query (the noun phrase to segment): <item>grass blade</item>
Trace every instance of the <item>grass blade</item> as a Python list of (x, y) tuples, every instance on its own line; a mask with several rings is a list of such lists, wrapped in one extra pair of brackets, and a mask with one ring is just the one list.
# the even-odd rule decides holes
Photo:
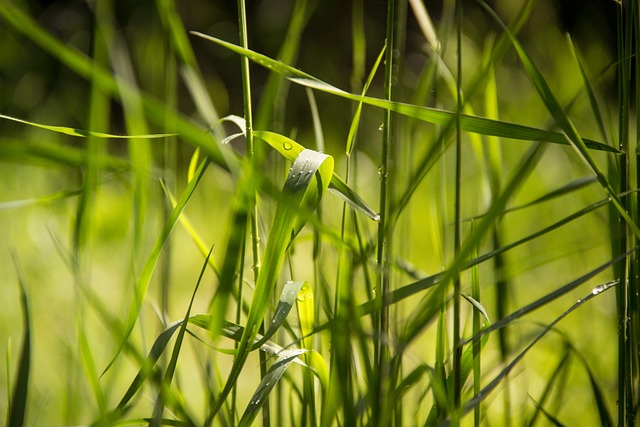
[(284, 287), (271, 321), (267, 330), (261, 339), (256, 342), (253, 347), (255, 349), (260, 347), (277, 331), (284, 321), (292, 308), (298, 296), (301, 289), (308, 282), (302, 281), (288, 281), (284, 286)]
[(589, 150), (591, 148), (581, 136), (557, 100), (543, 76), (517, 40), (495, 13), (486, 3), (480, 1), (480, 3), (509, 36), (529, 78), (552, 116), (558, 125), (564, 132), (568, 140), (587, 164), (598, 180), (601, 185), (609, 194), (615, 207), (636, 236), (640, 238), (640, 229), (631, 218), (617, 197), (616, 193), (604, 174), (600, 169)]
[[(364, 96), (347, 92), (337, 88), (293, 67), (253, 51), (198, 32), (191, 33), (223, 46), (239, 54), (247, 57), (258, 64), (272, 71), (289, 76), (290, 80), (301, 85), (315, 89), (354, 101), (361, 102), (423, 121), (443, 126), (455, 119), (455, 113), (434, 108), (425, 107)], [(544, 141), (564, 145), (571, 145), (563, 134), (502, 121), (488, 119), (483, 117), (460, 114), (461, 129), (468, 132), (511, 139), (531, 141)], [(582, 139), (587, 147), (591, 149), (617, 153), (618, 150), (606, 144), (587, 139)]]
[(307, 351), (304, 349), (294, 349), (290, 350), (284, 350), (280, 352), (277, 359), (268, 371), (260, 383), (256, 391), (250, 400), (249, 404), (244, 413), (239, 423), (239, 427), (250, 426), (257, 415), (259, 410), (264, 406), (268, 399), (269, 392), (271, 392), (293, 360)]
[[(334, 172), (331, 177), (329, 188), (337, 195), (355, 209), (363, 213), (375, 221), (379, 220), (379, 215), (353, 190)], [(306, 148), (295, 141), (283, 135), (267, 131), (253, 131), (255, 136), (265, 141), (280, 153), (285, 158), (290, 161), (295, 161), (296, 157)]]
[(169, 136), (173, 136), (176, 134), (153, 134), (131, 135), (121, 135), (80, 129), (61, 126), (48, 125), (32, 122), (25, 120), (1, 114), (0, 113), (0, 118), (20, 123), (54, 132), (76, 137), (92, 137), (99, 138), (122, 139), (143, 139), (164, 138)]
[(116, 353), (111, 361), (104, 370), (103, 374), (109, 369), (118, 356), (123, 346), (123, 342), (128, 340), (136, 322), (153, 273), (163, 247), (177, 222), (180, 215), (195, 190), (210, 161), (206, 160), (201, 163), (193, 180), (190, 181), (180, 197), (178, 203), (171, 213), (160, 235), (156, 241), (138, 279), (134, 290), (135, 296), (132, 300), (124, 330), (121, 339), (121, 343)]
[(287, 205), (298, 206), (314, 211), (328, 187), (333, 171), (333, 158), (324, 154), (308, 150), (303, 150), (293, 164), (284, 185), (283, 196), (286, 200), (281, 201), (278, 205), (272, 228), (269, 234), (267, 244), (262, 262), (262, 270), (257, 282), (246, 325), (237, 352), (237, 356), (232, 367), (225, 386), (208, 416), (205, 424), (210, 425), (234, 385), (251, 350), (267, 307), (268, 301), (275, 288), (275, 284), (289, 244), (306, 222), (306, 216), (310, 215), (311, 211), (304, 215), (300, 215), (290, 209)]
[(14, 261), (17, 272), (21, 295), (21, 302), (23, 318), (23, 339), (17, 374), (15, 384), (10, 402), (10, 406), (8, 410), (8, 427), (21, 427), (25, 425), (26, 410), (28, 395), (31, 359), (31, 325), (29, 303), (25, 285), (21, 270), (18, 264), (17, 256), (14, 253)]

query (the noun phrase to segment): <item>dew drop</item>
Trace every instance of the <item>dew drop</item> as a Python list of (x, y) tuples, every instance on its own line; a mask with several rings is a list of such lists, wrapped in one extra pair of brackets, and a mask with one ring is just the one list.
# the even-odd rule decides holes
[(381, 131), (384, 130), (384, 123), (381, 123), (379, 127), (379, 131), (380, 129)]
[(282, 145), (284, 150), (288, 151), (292, 149), (292, 144), (289, 144), (291, 143), (285, 141)]

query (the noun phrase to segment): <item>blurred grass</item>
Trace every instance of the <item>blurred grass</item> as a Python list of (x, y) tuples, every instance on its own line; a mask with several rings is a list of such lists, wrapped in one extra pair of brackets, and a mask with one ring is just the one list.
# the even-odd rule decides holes
[[(633, 276), (635, 238), (605, 198), (617, 198), (631, 228), (636, 225), (636, 165), (634, 145), (617, 145), (637, 130), (626, 108), (633, 105), (630, 50), (639, 25), (619, 3), (586, 5), (570, 20), (565, 5), (551, 0), (493, 2), (491, 10), (509, 26), (516, 43), (477, 2), (464, 2), (462, 21), (456, 21), (452, 3), (396, 5), (396, 18), (388, 21), (387, 3), (353, 2), (353, 9), (338, 2), (268, 0), (246, 8), (247, 41), (239, 36), (236, 4), (160, 1), (134, 3), (98, 0), (92, 3), (19, 1), (0, 4), (0, 114), (34, 123), (95, 132), (84, 138), (0, 119), (0, 281), (0, 300), (6, 303), (0, 318), (0, 351), (9, 361), (0, 372), (2, 384), (26, 386), (17, 364), (24, 352), (17, 343), (30, 334), (32, 345), (25, 422), (13, 415), (8, 425), (148, 424), (249, 425), (267, 399), (273, 425), (437, 425), (441, 422), (468, 425), (623, 424), (635, 416), (638, 388), (633, 344), (622, 336), (617, 344), (618, 319), (630, 338), (637, 337), (637, 312), (624, 284), (604, 293), (596, 286)], [(296, 188), (288, 171), (304, 148), (325, 150), (336, 170), (304, 184), (322, 195), (319, 212), (310, 217), (286, 194)], [(283, 282), (307, 281), (297, 299), (298, 312), (288, 314), (268, 343), (287, 349), (277, 357), (270, 346), (261, 362), (251, 350), (260, 324), (275, 313)], [(149, 365), (157, 337), (185, 314), (209, 313), (182, 326), (173, 359), (168, 352)], [(246, 126), (257, 137), (253, 160), (242, 136), (223, 145), (223, 137), (238, 130), (218, 121), (219, 116), (247, 115), (247, 102), (257, 117)], [(480, 306), (498, 328), (475, 351), (469, 340), (483, 328)], [(30, 329), (22, 325), (18, 281), (29, 291)], [(139, 371), (146, 378), (122, 408), (117, 406)], [(8, 413), (13, 387), (1, 387), (0, 413)], [(460, 276), (456, 294), (474, 298), (477, 306), (462, 298), (454, 311), (451, 280)], [(220, 46), (187, 33), (195, 31), (247, 49)], [(461, 124), (458, 167), (453, 142), (457, 117)], [(386, 63), (378, 64), (386, 34), (402, 45), (387, 44)], [(240, 62), (245, 57), (270, 66), (247, 65), (244, 85)], [(323, 191), (329, 182), (350, 204)], [(187, 175), (192, 157), (201, 167), (194, 178)], [(22, 273), (17, 278), (10, 253), (18, 254)], [(156, 139), (127, 137), (142, 134), (176, 134)], [(613, 40), (616, 11), (623, 25)], [(461, 31), (458, 70), (455, 37)], [(201, 288), (188, 311), (196, 282)], [(223, 396), (234, 387), (234, 404)], [(630, 251), (616, 267), (610, 261)], [(533, 235), (514, 248), (505, 245)], [(497, 380), (487, 396), (479, 392)], [(119, 140), (96, 132), (125, 136)]]

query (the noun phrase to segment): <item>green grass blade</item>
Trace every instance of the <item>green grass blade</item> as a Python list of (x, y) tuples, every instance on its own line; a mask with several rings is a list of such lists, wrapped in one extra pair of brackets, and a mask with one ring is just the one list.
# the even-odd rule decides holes
[[(535, 199), (529, 202), (506, 209), (505, 208), (504, 214), (509, 213), (534, 206), (543, 202), (562, 197), (565, 195), (581, 189), (597, 181), (597, 178), (588, 176), (590, 177), (585, 177), (579, 178), (561, 187)], [(466, 220), (467, 221), (473, 221), (482, 218), (485, 214), (480, 214)]]
[[(39, 163), (49, 167), (51, 163), (57, 165), (62, 165), (71, 167), (88, 168), (88, 161), (85, 149), (81, 149), (46, 143), (30, 144), (23, 140), (15, 140), (7, 138), (3, 139), (3, 143), (0, 147), (0, 156), (3, 162), (13, 161), (23, 163), (28, 159), (30, 164)], [(97, 168), (119, 171), (124, 171), (130, 169), (130, 162), (124, 159), (102, 153), (98, 155), (94, 155), (92, 160)]]
[(553, 371), (548, 377), (544, 389), (540, 395), (539, 399), (535, 400), (530, 396), (531, 400), (535, 402), (536, 410), (528, 422), (528, 427), (533, 427), (535, 424), (540, 411), (539, 405), (544, 405), (549, 399), (553, 390), (554, 386), (561, 378), (565, 379), (567, 371), (569, 367), (570, 355), (569, 349), (565, 349), (559, 363)]
[[(545, 235), (554, 230), (601, 207), (605, 206), (611, 201), (607, 198), (586, 207), (568, 216), (553, 224), (514, 242), (513, 242), (470, 260), (464, 263), (462, 268), (467, 269), (478, 265), (496, 256), (525, 243), (534, 240), (539, 237)], [(447, 270), (421, 279), (392, 291), (390, 295), (390, 303), (394, 304), (420, 292), (431, 288), (442, 281), (446, 276)], [(359, 308), (360, 313), (367, 314), (372, 312), (376, 309), (374, 300), (361, 304)]]
[(61, 126), (47, 125), (33, 122), (5, 115), (0, 114), (0, 118), (3, 119), (20, 123), (54, 132), (71, 136), (84, 138), (88, 137), (117, 139), (143, 139), (164, 138), (169, 136), (173, 136), (176, 134), (153, 134), (131, 135), (121, 135), (74, 128)]
[[(290, 81), (350, 100), (361, 102), (423, 121), (443, 126), (449, 124), (455, 117), (455, 113), (434, 108), (425, 107), (354, 94), (342, 90), (320, 80), (311, 75), (261, 54), (204, 34), (196, 32), (191, 33), (223, 46), (234, 52), (247, 57), (258, 64), (272, 71), (289, 76)], [(488, 119), (483, 117), (461, 114), (461, 129), (468, 132), (511, 139), (531, 141), (544, 141), (564, 145), (571, 145), (563, 134), (502, 121)], [(587, 147), (591, 149), (617, 153), (616, 149), (606, 144), (591, 140), (583, 139)]]
[(179, 217), (196, 188), (210, 161), (205, 160), (200, 165), (193, 180), (190, 181), (180, 197), (178, 203), (171, 213), (161, 233), (156, 241), (137, 281), (134, 290), (135, 296), (132, 300), (124, 330), (121, 339), (121, 343), (118, 350), (104, 372), (108, 370), (119, 354), (124, 341), (128, 340), (136, 322), (156, 265), (163, 247), (177, 222)]
[(602, 187), (608, 191), (614, 205), (621, 216), (627, 223), (636, 236), (640, 238), (640, 229), (631, 218), (617, 197), (613, 188), (597, 164), (590, 151), (585, 139), (582, 138), (578, 131), (557, 100), (542, 74), (524, 50), (520, 44), (491, 8), (482, 1), (480, 3), (509, 36), (529, 78), (552, 116), (558, 125), (564, 132), (568, 140), (587, 164), (597, 178)]
[[(0, 5), (0, 15), (10, 27), (26, 36), (34, 43), (82, 77), (93, 82), (107, 94), (116, 97), (123, 92), (129, 94), (135, 90), (128, 83), (115, 79), (111, 72), (73, 48), (58, 39), (46, 30), (42, 26), (16, 7), (3, 2)], [(221, 148), (206, 130), (206, 128), (199, 126), (176, 112), (166, 110), (166, 105), (147, 95), (140, 93), (142, 105), (148, 118), (162, 128), (168, 120), (175, 122), (175, 128), (178, 134), (187, 141), (201, 148), (211, 157), (211, 161), (226, 170), (234, 171), (237, 165), (233, 158), (228, 151)]]
[(223, 136), (218, 124), (218, 114), (209, 95), (201, 73), (187, 34), (181, 19), (175, 8), (175, 2), (172, 0), (157, 0), (156, 4), (164, 26), (171, 38), (172, 46), (181, 62), (180, 71), (181, 76), (201, 116), (207, 124), (213, 126), (214, 135), (219, 139)]
[(566, 316), (593, 298), (618, 284), (618, 282), (611, 282), (606, 284), (600, 285), (576, 303), (575, 303), (560, 316), (550, 323), (510, 362), (488, 385), (483, 388), (481, 392), (477, 394), (465, 404), (464, 409), (465, 413), (469, 412), (476, 406), (486, 399), (488, 396), (525, 356), (528, 352), (533, 347)]
[[(352, 153), (360, 121), (363, 102), (359, 102), (353, 117), (349, 131), (345, 152), (349, 157)], [(366, 82), (362, 90), (362, 96), (364, 96), (367, 92), (383, 58), (386, 46), (381, 51), (372, 67)]]
[(567, 42), (574, 60), (578, 66), (579, 71), (584, 84), (584, 87), (588, 97), (590, 106), (594, 115), (599, 130), (604, 141), (608, 141), (608, 138), (604, 119), (592, 84), (587, 74), (584, 63), (583, 63), (570, 36), (567, 34)]
[(301, 289), (307, 282), (303, 281), (288, 281), (284, 286), (282, 292), (268, 328), (261, 339), (256, 342), (253, 347), (255, 349), (261, 347), (280, 327), (293, 307)]
[[(429, 123), (446, 126), (455, 118), (455, 113), (449, 111), (363, 96), (349, 93), (316, 79), (292, 77), (290, 80), (304, 86), (309, 87), (347, 99), (355, 101), (361, 101), (366, 104), (393, 111), (399, 114)], [(460, 123), (463, 131), (484, 135), (517, 140), (550, 142), (562, 145), (570, 145), (563, 134), (508, 122), (490, 119), (483, 117), (460, 114)], [(587, 148), (615, 153), (619, 152), (615, 148), (603, 143), (583, 138)]]
[(25, 199), (0, 202), (0, 211), (11, 209), (15, 209), (33, 205), (38, 205), (48, 203), (55, 201), (77, 196), (81, 194), (83, 190), (67, 190), (65, 191), (61, 191), (39, 197)]
[(619, 257), (611, 261), (605, 263), (593, 270), (541, 297), (535, 301), (520, 308), (482, 330), (480, 334), (467, 340), (466, 343), (470, 342), (494, 331), (507, 326), (516, 320), (546, 305), (571, 291), (609, 268), (614, 264), (621, 261), (623, 258)]
[(26, 291), (26, 286), (16, 257), (14, 254), (14, 262), (16, 266), (20, 288), (22, 313), (23, 317), (23, 339), (21, 352), (18, 365), (17, 375), (8, 410), (8, 427), (21, 427), (25, 425), (26, 412), (28, 396), (29, 382), (31, 371), (31, 315), (29, 307), (29, 300)]
[[(184, 212), (179, 217), (180, 223), (191, 237), (202, 256), (208, 259), (209, 264), (218, 278), (220, 278), (221, 274), (220, 270), (215, 260), (212, 256), (207, 256), (208, 251), (205, 244)], [(171, 191), (165, 185), (164, 181), (160, 181), (165, 193), (169, 200), (173, 209), (175, 209), (178, 203)], [(194, 175), (197, 169), (194, 169)]]
[(250, 426), (260, 410), (266, 403), (269, 395), (293, 360), (307, 351), (304, 349), (291, 349), (280, 352), (278, 357), (260, 383), (256, 391), (250, 400), (249, 404), (244, 413), (239, 423), (239, 427)]
[[(298, 156), (292, 166), (283, 189), (284, 200), (279, 203), (262, 261), (262, 269), (255, 287), (254, 294), (243, 335), (238, 347), (237, 354), (225, 385), (207, 419), (206, 424), (210, 425), (234, 385), (251, 350), (267, 307), (268, 301), (274, 290), (276, 281), (288, 247), (291, 241), (306, 222), (306, 218), (317, 206), (328, 187), (333, 171), (333, 158), (324, 154), (304, 149)], [(311, 210), (305, 215), (300, 215), (289, 208), (288, 204)]]
[(160, 425), (160, 419), (163, 413), (166, 398), (165, 394), (170, 386), (177, 367), (177, 364), (185, 334), (187, 329), (188, 321), (191, 316), (191, 312), (196, 295), (202, 281), (203, 276), (210, 259), (213, 248), (212, 246), (207, 255), (201, 270), (193, 292), (184, 318), (181, 325), (180, 325), (169, 363), (166, 369), (160, 390), (156, 402), (154, 410), (154, 418), (151, 425)]

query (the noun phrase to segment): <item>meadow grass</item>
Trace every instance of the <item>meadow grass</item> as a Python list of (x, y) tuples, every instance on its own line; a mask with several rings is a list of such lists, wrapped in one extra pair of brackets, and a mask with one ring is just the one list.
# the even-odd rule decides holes
[[(186, 5), (164, 0), (134, 6), (99, 0), (80, 6), (55, 2), (44, 10), (27, 3), (0, 3), (2, 94), (0, 157), (2, 234), (1, 347), (6, 356), (0, 402), (8, 426), (41, 425), (329, 426), (636, 425), (639, 398), (638, 181), (636, 138), (638, 86), (638, 2), (611, 2), (602, 8), (615, 17), (615, 52), (594, 32), (563, 33), (552, 12), (560, 7), (552, 0), (492, 2), (452, 0), (433, 5), (417, 0), (339, 4), (305, 0)], [(586, 18), (605, 28), (608, 22), (592, 13)]]

